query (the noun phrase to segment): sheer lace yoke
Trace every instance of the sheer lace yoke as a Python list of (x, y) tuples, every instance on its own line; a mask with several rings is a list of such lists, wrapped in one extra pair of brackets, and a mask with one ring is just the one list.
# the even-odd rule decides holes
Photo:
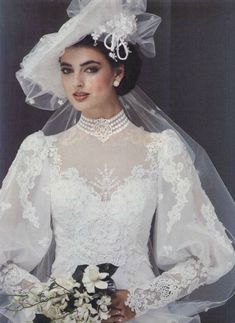
[(73, 180), (85, 185), (96, 198), (106, 202), (111, 199), (113, 195), (128, 187), (131, 189), (131, 185), (135, 182), (141, 181), (141, 184), (146, 179), (153, 178), (156, 174), (157, 169), (154, 167), (153, 160), (150, 155), (151, 134), (137, 127), (130, 122), (125, 128), (111, 136), (106, 142), (102, 142), (97, 138), (75, 126), (64, 132), (54, 137), (54, 142), (50, 149), (50, 153), (52, 169), (52, 180), (56, 181), (61, 180)]

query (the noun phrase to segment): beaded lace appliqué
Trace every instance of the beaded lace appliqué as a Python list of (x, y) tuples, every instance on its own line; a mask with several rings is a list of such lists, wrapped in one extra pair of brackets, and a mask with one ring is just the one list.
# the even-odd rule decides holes
[(22, 269), (13, 263), (9, 263), (0, 267), (0, 291), (3, 289), (4, 293), (13, 294), (17, 293), (17, 291), (21, 291), (22, 289), (26, 289), (34, 284), (39, 282), (39, 280), (34, 276), (25, 270)]
[(201, 208), (201, 212), (206, 222), (206, 226), (210, 231), (210, 232), (220, 243), (225, 248), (232, 254), (233, 253), (233, 249), (226, 239), (225, 240), (225, 235), (222, 235), (218, 229), (217, 229), (219, 225), (220, 230), (222, 229), (225, 233), (225, 229), (221, 222), (218, 222), (218, 219), (215, 214), (215, 210), (213, 206), (210, 202), (208, 198), (208, 203), (206, 204), (202, 204)]
[(114, 173), (115, 175), (115, 169), (111, 169), (109, 170), (106, 163), (103, 171), (102, 170), (98, 168), (97, 170), (100, 176), (96, 176), (93, 182), (94, 187), (96, 187), (102, 192), (100, 193), (103, 201), (107, 201), (109, 200), (111, 196), (111, 192), (120, 185), (120, 181), (117, 176), (113, 175)]
[[(44, 138), (44, 135), (42, 131), (38, 131), (37, 133), (27, 137), (21, 146), (21, 157), (25, 166), (25, 169), (18, 170), (17, 180), (18, 184), (21, 189), (19, 195), (23, 209), (23, 218), (29, 220), (37, 229), (39, 226), (39, 220), (37, 216), (35, 216), (35, 207), (29, 198), (30, 191), (34, 188), (35, 182), (36, 177), (40, 175), (43, 165), (43, 161), (47, 158), (48, 154), (48, 148), (47, 143)], [(30, 152), (30, 158), (27, 156)]]
[[(156, 134), (152, 134), (153, 140), (148, 146), (149, 151), (148, 160), (152, 160), (152, 164), (154, 168), (161, 170), (163, 179), (168, 183), (171, 184), (171, 189), (174, 194), (175, 200), (176, 198), (176, 203), (173, 203), (171, 210), (169, 210), (167, 215), (169, 220), (166, 224), (168, 234), (172, 229), (173, 225), (181, 219), (181, 212), (188, 201), (187, 194), (191, 186), (190, 180), (186, 177), (182, 177), (183, 165), (181, 161), (177, 161), (176, 158), (180, 153), (190, 166), (192, 163), (188, 155), (184, 152), (182, 144), (173, 136), (166, 135), (168, 136), (159, 140), (159, 136), (156, 136)], [(163, 196), (159, 193), (159, 202)]]
[[(105, 168), (105, 170), (100, 172), (100, 177), (89, 183), (86, 178), (81, 177), (77, 169), (71, 168), (61, 172), (58, 167), (53, 176), (53, 183), (56, 178), (56, 189), (53, 194), (56, 199), (55, 203), (61, 202), (61, 216), (57, 210), (57, 219), (61, 225), (55, 227), (60, 237), (58, 245), (61, 245), (61, 254), (66, 244), (66, 252), (68, 255), (68, 249), (72, 253), (71, 260), (77, 257), (81, 262), (111, 262), (118, 266), (124, 266), (131, 253), (135, 250), (135, 240), (131, 237), (136, 235), (136, 229), (133, 222), (144, 207), (145, 203), (145, 197), (143, 200), (143, 193), (151, 190), (150, 186), (151, 178), (144, 180), (140, 178), (135, 179), (135, 175), (139, 174), (133, 171), (129, 177), (121, 185), (112, 169)], [(63, 217), (64, 212), (71, 213), (69, 217)], [(102, 190), (98, 193), (94, 188), (94, 186)], [(63, 191), (63, 200), (61, 200), (60, 191)], [(68, 245), (68, 234), (72, 243)], [(123, 230), (124, 224), (129, 230)], [(150, 191), (148, 198), (153, 198)], [(60, 266), (58, 258), (58, 263), (54, 268)], [(65, 254), (61, 259), (68, 258)], [(78, 242), (74, 245), (75, 239)], [(59, 227), (63, 227), (62, 231)]]
[[(28, 136), (23, 142), (19, 150), (17, 158), (13, 162), (9, 170), (7, 178), (3, 181), (5, 190), (8, 190), (10, 185), (15, 177), (19, 188), (19, 197), (20, 203), (22, 207), (22, 217), (26, 219), (32, 223), (35, 228), (39, 228), (39, 220), (37, 215), (36, 217), (36, 210), (30, 198), (30, 192), (34, 189), (36, 177), (39, 176), (42, 170), (44, 161), (47, 157), (48, 153), (48, 148), (47, 141), (45, 141), (44, 135), (42, 131), (40, 131)], [(5, 211), (11, 208), (11, 203), (3, 201), (0, 205), (1, 210)]]
[(159, 276), (154, 279), (149, 285), (144, 286), (141, 288), (131, 288), (126, 302), (124, 303), (128, 306), (134, 311), (135, 311), (137, 316), (141, 315), (147, 311), (147, 310), (157, 308), (168, 304), (191, 293), (195, 289), (205, 284), (209, 273), (207, 266), (200, 261), (192, 257), (182, 263), (177, 264), (174, 268), (168, 271), (164, 272)]

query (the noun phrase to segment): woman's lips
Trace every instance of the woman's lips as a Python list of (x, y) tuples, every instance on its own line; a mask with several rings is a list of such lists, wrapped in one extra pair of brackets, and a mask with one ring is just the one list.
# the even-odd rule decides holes
[(73, 96), (74, 97), (76, 101), (81, 102), (85, 100), (90, 95), (88, 93), (84, 93), (80, 92), (82, 93), (74, 93)]

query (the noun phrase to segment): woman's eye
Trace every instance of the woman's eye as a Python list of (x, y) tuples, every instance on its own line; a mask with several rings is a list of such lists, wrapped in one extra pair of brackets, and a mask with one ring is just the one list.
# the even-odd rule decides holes
[(71, 71), (71, 69), (66, 68), (62, 68), (61, 71), (63, 74), (69, 74)]
[(85, 71), (89, 73), (94, 73), (98, 72), (98, 68), (96, 67), (90, 67), (85, 70)]

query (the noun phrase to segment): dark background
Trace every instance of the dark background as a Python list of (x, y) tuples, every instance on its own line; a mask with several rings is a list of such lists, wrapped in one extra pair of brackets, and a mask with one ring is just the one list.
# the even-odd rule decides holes
[[(235, 47), (235, 0), (148, 0), (148, 11), (158, 14), (163, 20), (156, 33), (157, 57), (144, 61), (144, 68), (148, 71), (146, 78), (141, 77), (140, 83), (146, 91), (167, 114), (205, 148), (226, 185), (235, 199), (235, 176), (234, 172), (235, 158)], [(67, 18), (65, 10), (70, 2), (69, 0), (0, 0), (0, 157), (0, 181), (4, 178), (22, 140), (29, 134), (42, 128), (49, 116), (49, 112), (33, 108), (25, 104), (23, 92), (14, 76), (22, 59), (37, 42), (43, 34), (55, 32)], [(235, 298), (232, 298), (226, 305), (202, 314), (202, 323), (235, 323)]]

